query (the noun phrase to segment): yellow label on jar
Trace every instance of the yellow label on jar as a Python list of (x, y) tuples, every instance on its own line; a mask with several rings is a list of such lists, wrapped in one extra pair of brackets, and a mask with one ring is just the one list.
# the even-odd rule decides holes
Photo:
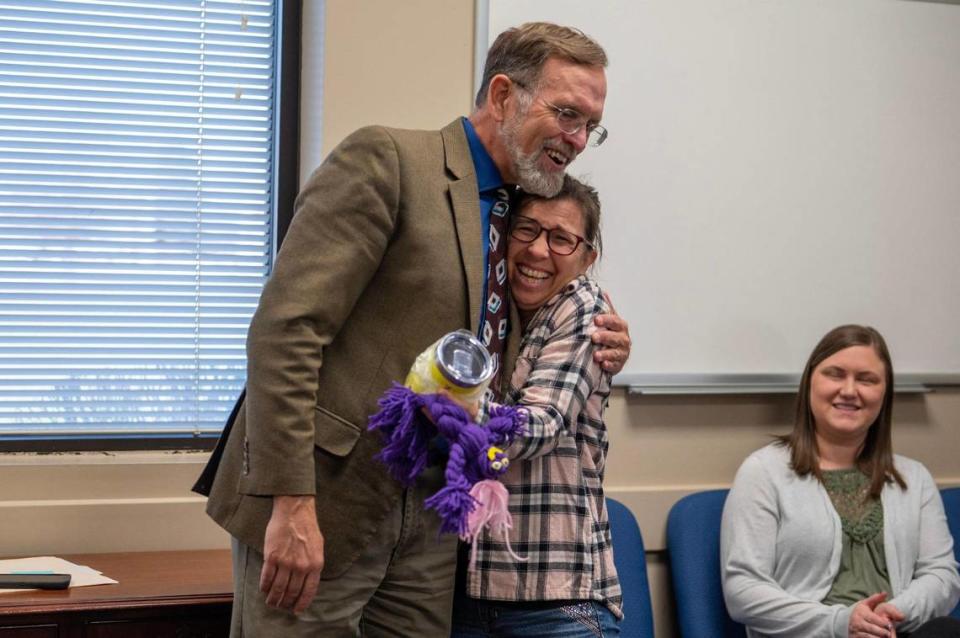
[(452, 395), (467, 402), (479, 400), (486, 388), (487, 384), (471, 387), (462, 387), (452, 383), (444, 376), (437, 362), (436, 353), (437, 342), (417, 357), (406, 378), (404, 385), (415, 392), (422, 394), (432, 394), (444, 389)]

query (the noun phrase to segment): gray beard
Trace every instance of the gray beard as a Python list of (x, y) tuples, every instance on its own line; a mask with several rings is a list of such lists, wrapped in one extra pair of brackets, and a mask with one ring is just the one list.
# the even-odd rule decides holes
[(540, 151), (524, 154), (521, 149), (518, 140), (520, 126), (526, 114), (525, 110), (501, 126), (501, 134), (503, 142), (514, 165), (518, 180), (518, 186), (527, 192), (544, 197), (552, 197), (561, 191), (565, 172), (553, 173), (547, 173), (538, 166), (537, 161)]

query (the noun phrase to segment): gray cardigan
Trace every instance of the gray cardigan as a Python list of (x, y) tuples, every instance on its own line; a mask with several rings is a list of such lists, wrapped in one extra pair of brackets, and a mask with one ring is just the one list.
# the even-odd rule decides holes
[[(812, 476), (801, 478), (789, 467), (789, 449), (772, 444), (751, 454), (741, 465), (724, 508), (721, 535), (721, 567), (725, 601), (731, 618), (747, 626), (750, 638), (769, 636), (808, 638), (847, 638), (851, 606), (821, 604), (838, 572), (842, 547), (841, 522), (823, 485)], [(884, 547), (891, 589), (889, 601), (907, 616), (899, 628), (908, 632), (931, 618), (950, 613), (960, 597), (960, 579), (940, 495), (929, 472), (919, 462), (897, 455), (894, 463), (909, 487), (904, 491), (894, 484), (885, 487), (881, 496), (884, 514)]]

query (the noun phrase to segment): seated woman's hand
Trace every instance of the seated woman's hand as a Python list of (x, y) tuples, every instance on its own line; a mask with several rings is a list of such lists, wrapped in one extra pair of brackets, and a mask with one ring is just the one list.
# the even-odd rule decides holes
[[(858, 602), (853, 608), (848, 625), (848, 638), (870, 638), (874, 637), (889, 638), (895, 637), (892, 618), (877, 612), (882, 612), (882, 607), (887, 596), (885, 592), (880, 592)], [(885, 607), (893, 610), (903, 618), (899, 611), (890, 604)]]
[[(890, 603), (884, 602), (876, 606), (874, 612), (878, 615), (885, 618), (894, 626), (895, 626), (904, 621), (906, 617), (899, 609)], [(895, 634), (891, 633), (891, 637)]]

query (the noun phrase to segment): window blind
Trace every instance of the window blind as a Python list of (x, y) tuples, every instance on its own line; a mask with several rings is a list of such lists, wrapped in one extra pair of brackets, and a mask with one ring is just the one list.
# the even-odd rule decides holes
[(219, 431), (245, 379), (245, 332), (269, 269), (272, 241), (272, 175), (276, 10), (273, 0), (197, 0), (61, 1), (31, 0), (20, 2), (0, 1), (0, 436), (194, 435)]

